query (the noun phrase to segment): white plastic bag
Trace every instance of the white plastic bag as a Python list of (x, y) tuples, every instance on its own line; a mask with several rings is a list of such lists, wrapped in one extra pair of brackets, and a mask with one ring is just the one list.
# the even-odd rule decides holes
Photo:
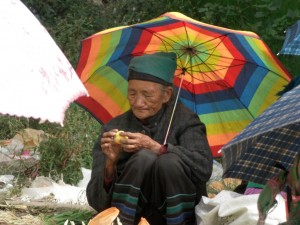
[(50, 179), (46, 177), (40, 176), (35, 179), (29, 188), (22, 188), (22, 194), (21, 198), (24, 200), (42, 200), (47, 199), (48, 201), (52, 200), (53, 202), (60, 203), (67, 203), (76, 204), (87, 205), (86, 192), (85, 194), (86, 189), (82, 187), (78, 187), (66, 184), (62, 181), (57, 183)]
[[(258, 220), (258, 216), (257, 201), (260, 194), (246, 195), (242, 195), (231, 191), (223, 190), (218, 195), (213, 198), (202, 197), (200, 203), (196, 206), (195, 211), (198, 225), (256, 225)], [(280, 195), (276, 195), (277, 205), (271, 209), (269, 213), (265, 222), (265, 225), (275, 225), (286, 221), (286, 207), (284, 198)]]

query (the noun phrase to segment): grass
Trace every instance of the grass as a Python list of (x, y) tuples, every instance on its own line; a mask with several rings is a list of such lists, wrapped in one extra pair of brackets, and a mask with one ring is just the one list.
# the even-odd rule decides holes
[(56, 213), (52, 215), (48, 215), (43, 218), (45, 225), (56, 225), (63, 224), (67, 221), (69, 221), (71, 224), (71, 221), (76, 225), (88, 224), (88, 223), (91, 218), (95, 214), (89, 211), (73, 210), (69, 210), (71, 211), (60, 212), (62, 213)]

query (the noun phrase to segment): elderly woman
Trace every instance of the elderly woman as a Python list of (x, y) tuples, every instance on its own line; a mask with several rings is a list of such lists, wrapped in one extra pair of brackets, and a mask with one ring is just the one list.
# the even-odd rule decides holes
[[(93, 161), (92, 176), (87, 188), (87, 197), (90, 205), (99, 212), (112, 206), (120, 210), (119, 217), (123, 225), (137, 225), (141, 217), (145, 217), (152, 225), (177, 224), (195, 224), (195, 217), (194, 208), (204, 194), (206, 195), (206, 183), (211, 176), (212, 168), (212, 155), (207, 141), (205, 125), (200, 121), (199, 116), (178, 102), (173, 115), (174, 102), (172, 82), (176, 66), (176, 54), (159, 52), (155, 54), (148, 54), (136, 57), (132, 59), (129, 66), (128, 83), (128, 99), (130, 106), (130, 110), (110, 121), (102, 127), (100, 137), (93, 150)], [(172, 115), (173, 119), (168, 133), (167, 132)]]

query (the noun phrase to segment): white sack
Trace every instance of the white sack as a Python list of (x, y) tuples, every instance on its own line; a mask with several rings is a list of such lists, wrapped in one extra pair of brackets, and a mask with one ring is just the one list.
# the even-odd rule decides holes
[[(195, 211), (198, 225), (256, 225), (258, 220), (258, 216), (257, 201), (260, 194), (246, 195), (242, 195), (231, 191), (223, 190), (217, 195), (213, 198), (202, 197), (200, 203), (196, 206)], [(286, 207), (284, 198), (280, 195), (277, 195), (276, 198), (278, 204), (270, 210), (265, 225), (275, 225), (286, 221)]]

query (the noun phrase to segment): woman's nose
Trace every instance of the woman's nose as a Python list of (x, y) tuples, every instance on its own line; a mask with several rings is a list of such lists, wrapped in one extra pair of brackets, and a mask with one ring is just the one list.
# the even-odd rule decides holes
[(135, 103), (134, 101), (135, 105), (135, 106), (139, 106), (144, 105), (144, 98), (141, 96), (136, 96)]

